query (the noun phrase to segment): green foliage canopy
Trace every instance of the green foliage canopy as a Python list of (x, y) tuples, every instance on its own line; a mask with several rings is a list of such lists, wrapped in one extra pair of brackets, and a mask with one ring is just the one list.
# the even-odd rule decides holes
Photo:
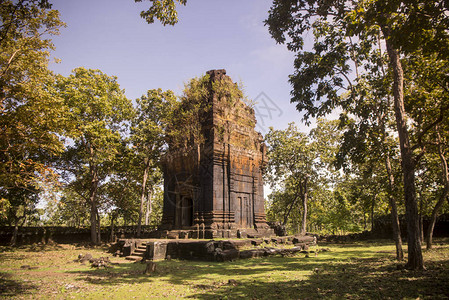
[(14, 1), (1, 0), (0, 5), (0, 146), (0, 200), (9, 211), (8, 215), (17, 216), (18, 209), (26, 207), (31, 208), (38, 200), (35, 194), (39, 192), (39, 183), (52, 182), (56, 177), (51, 168), (51, 157), (62, 152), (64, 148), (60, 136), (70, 134), (71, 126), (66, 117), (67, 111), (63, 101), (59, 96), (54, 87), (54, 75), (48, 68), (49, 51), (53, 49), (53, 45), (49, 37), (58, 34), (60, 28), (65, 24), (59, 20), (59, 12), (51, 9), (47, 1), (28, 0)]
[(115, 77), (110, 77), (98, 70), (78, 68), (68, 77), (58, 76), (58, 87), (63, 98), (70, 111), (69, 119), (76, 124), (76, 134), (64, 154), (61, 161), (61, 167), (69, 188), (89, 203), (91, 210), (91, 224), (92, 242), (97, 244), (99, 231), (97, 225), (99, 221), (98, 211), (101, 187), (119, 164), (121, 158), (124, 141), (124, 136), (127, 132), (127, 123), (134, 112), (131, 101), (126, 98)]

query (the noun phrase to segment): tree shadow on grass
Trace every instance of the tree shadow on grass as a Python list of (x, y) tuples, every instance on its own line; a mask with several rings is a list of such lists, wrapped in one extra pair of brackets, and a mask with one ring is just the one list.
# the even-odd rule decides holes
[[(396, 270), (395, 265), (378, 259), (358, 259), (354, 262), (331, 267), (324, 263), (315, 269), (307, 279), (300, 279), (279, 281), (259, 280), (255, 279), (251, 280), (233, 281), (220, 285), (206, 287), (190, 297), (204, 299), (221, 299), (225, 298), (234, 299), (238, 298), (269, 299), (275, 298), (284, 299), (354, 299), (392, 299), (415, 298), (447, 299), (449, 295), (449, 261), (445, 261), (438, 264), (428, 264), (427, 270), (418, 272), (402, 270)], [(291, 266), (298, 270), (311, 267), (299, 262)]]
[(333, 252), (324, 254), (320, 254), (319, 258), (305, 258), (304, 254), (300, 254), (292, 257), (266, 257), (228, 262), (196, 261), (187, 261), (177, 260), (156, 262), (157, 267), (155, 272), (149, 275), (143, 274), (147, 264), (138, 263), (123, 263), (104, 269), (94, 269), (78, 271), (68, 271), (68, 273), (84, 275), (77, 280), (85, 281), (94, 284), (107, 285), (116, 285), (120, 284), (150, 282), (153, 278), (157, 278), (167, 281), (171, 284), (180, 285), (189, 284), (193, 281), (206, 280), (212, 277), (219, 277), (232, 278), (242, 276), (254, 276), (268, 274), (278, 271), (294, 271), (299, 269), (309, 273), (316, 268), (331, 264), (336, 261), (346, 260), (350, 257), (356, 257), (366, 253), (366, 251), (347, 251), (343, 252)]
[(350, 247), (351, 248), (358, 248), (358, 247), (367, 249), (365, 248), (368, 246), (383, 246), (388, 245), (392, 243), (392, 241), (388, 239), (377, 239), (373, 240), (362, 240), (342, 241), (338, 241), (332, 242), (322, 241), (318, 242), (318, 243), (320, 247), (335, 246), (342, 248)]
[[(362, 255), (366, 255), (366, 251), (355, 251), (335, 252), (329, 252), (315, 257), (311, 254), (312, 257), (307, 257), (303, 254), (299, 254), (291, 257), (282, 257), (278, 256), (239, 260), (231, 262), (217, 262), (191, 261), (187, 263), (172, 264), (172, 262), (162, 261), (157, 263), (160, 270), (156, 276), (163, 277), (172, 284), (185, 284), (194, 280), (210, 279), (212, 275), (225, 276), (232, 278), (242, 276), (251, 276), (264, 275), (269, 276), (271, 272), (284, 271), (296, 271), (300, 270), (308, 274), (318, 268), (323, 268), (323, 266), (330, 266), (337, 262), (350, 260), (351, 257), (358, 257)], [(380, 256), (382, 254), (375, 254)]]
[(109, 285), (131, 284), (140, 283), (151, 282), (152, 280), (151, 276), (144, 274), (146, 266), (145, 264), (137, 263), (123, 263), (116, 265), (112, 265), (111, 267), (103, 268), (93, 268), (89, 270), (75, 271), (67, 271), (67, 273), (83, 275), (76, 280), (87, 282), (92, 284)]
[(426, 261), (427, 270), (416, 272), (397, 268), (397, 262), (384, 254), (375, 253), (373, 258), (361, 258), (367, 251), (351, 251), (322, 253), (315, 257), (307, 258), (303, 255), (288, 257), (273, 257), (242, 260), (221, 263), (202, 261), (158, 261), (156, 272), (144, 276), (145, 264), (137, 263), (124, 263), (109, 269), (97, 269), (69, 272), (83, 275), (78, 280), (101, 285), (148, 283), (156, 280), (175, 285), (188, 285), (193, 294), (188, 297), (201, 299), (244, 298), (269, 299), (273, 298), (290, 299), (352, 298), (359, 299), (386, 299), (419, 298), (445, 299), (449, 298), (449, 260)]
[[(297, 261), (298, 257), (288, 257), (284, 258), (278, 257), (271, 257), (269, 258), (261, 258), (228, 262), (196, 261), (185, 261), (181, 260), (161, 261), (156, 261), (156, 272), (149, 274), (143, 274), (147, 264), (138, 262), (132, 263), (123, 263), (107, 268), (94, 268), (87, 270), (67, 271), (67, 273), (82, 275), (77, 280), (103, 285), (114, 285), (150, 282), (155, 278), (167, 281), (171, 284), (179, 285), (188, 284), (195, 280), (209, 279), (211, 275), (226, 276), (248, 276), (266, 273), (281, 269), (288, 270), (294, 268), (288, 266), (287, 262)], [(311, 271), (316, 265), (312, 261), (302, 266)]]
[(12, 252), (2, 252), (4, 253), (0, 253), (0, 259), (2, 262), (9, 261), (21, 261), (25, 259), (26, 257), (27, 256), (23, 254), (19, 254)]
[(37, 286), (34, 285), (30, 283), (18, 281), (18, 280), (11, 279), (12, 275), (12, 274), (0, 272), (0, 297), (12, 297), (20, 295), (28, 294), (33, 290), (37, 289)]

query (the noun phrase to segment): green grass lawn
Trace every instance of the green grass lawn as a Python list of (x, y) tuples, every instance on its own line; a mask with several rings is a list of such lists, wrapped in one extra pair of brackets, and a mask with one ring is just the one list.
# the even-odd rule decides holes
[(122, 258), (110, 258), (114, 264), (111, 268), (95, 269), (75, 261), (79, 254), (91, 253), (95, 258), (109, 256), (103, 248), (86, 248), (72, 245), (28, 246), (18, 248), (0, 247), (0, 297), (19, 299), (134, 299), (155, 298), (244, 299), (369, 299), (415, 299), (419, 298), (444, 299), (449, 298), (449, 240), (438, 240), (434, 250), (424, 252), (426, 270), (417, 272), (398, 269), (398, 264), (394, 259), (394, 244), (386, 241), (362, 242), (340, 245), (331, 244), (314, 247), (310, 250), (323, 247), (329, 248), (331, 252), (319, 252), (318, 256), (301, 254), (291, 257), (280, 257), (258, 258), (224, 263), (174, 260), (157, 262), (157, 272), (144, 276), (145, 264), (128, 262)]

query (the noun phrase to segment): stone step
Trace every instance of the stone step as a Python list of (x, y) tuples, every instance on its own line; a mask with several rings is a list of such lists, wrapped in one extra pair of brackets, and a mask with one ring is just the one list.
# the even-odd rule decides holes
[(140, 249), (136, 249), (134, 252), (134, 254), (143, 254), (146, 252), (146, 248), (145, 250)]
[(128, 260), (138, 261), (142, 260), (142, 256), (134, 255), (129, 255), (131, 256), (126, 256), (125, 259)]

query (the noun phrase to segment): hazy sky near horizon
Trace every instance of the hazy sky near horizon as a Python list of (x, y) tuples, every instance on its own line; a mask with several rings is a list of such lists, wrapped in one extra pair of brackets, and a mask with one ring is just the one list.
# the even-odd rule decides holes
[(257, 102), (256, 106), (257, 130), (264, 134), (268, 132), (268, 127), (285, 128), (289, 122), (293, 121), (300, 125), (301, 115), (290, 102), (291, 87), (288, 81), (288, 76), (293, 73), (294, 55), (288, 51), (284, 45), (279, 45), (272, 39), (263, 23), (267, 17), (272, 0), (219, 1), (215, 0), (191, 0), (179, 8), (179, 22), (174, 26), (163, 26), (157, 21), (153, 24), (148, 24), (140, 16), (140, 11), (150, 6), (151, 2), (136, 3), (132, 0), (51, 0), (54, 9), (60, 10), (62, 20), (68, 25), (62, 29), (60, 35), (53, 38), (56, 49), (52, 56), (62, 60), (59, 64), (52, 63), (50, 67), (56, 72), (66, 76), (76, 67), (98, 69), (111, 76), (117, 76), (119, 84), (125, 91), (127, 97), (134, 100), (144, 94), (149, 89), (161, 88), (164, 90), (171, 89), (178, 95), (182, 93), (183, 85), (191, 78), (203, 75), (207, 71), (213, 69), (226, 69), (229, 76), (235, 81), (243, 81), (247, 96)]

